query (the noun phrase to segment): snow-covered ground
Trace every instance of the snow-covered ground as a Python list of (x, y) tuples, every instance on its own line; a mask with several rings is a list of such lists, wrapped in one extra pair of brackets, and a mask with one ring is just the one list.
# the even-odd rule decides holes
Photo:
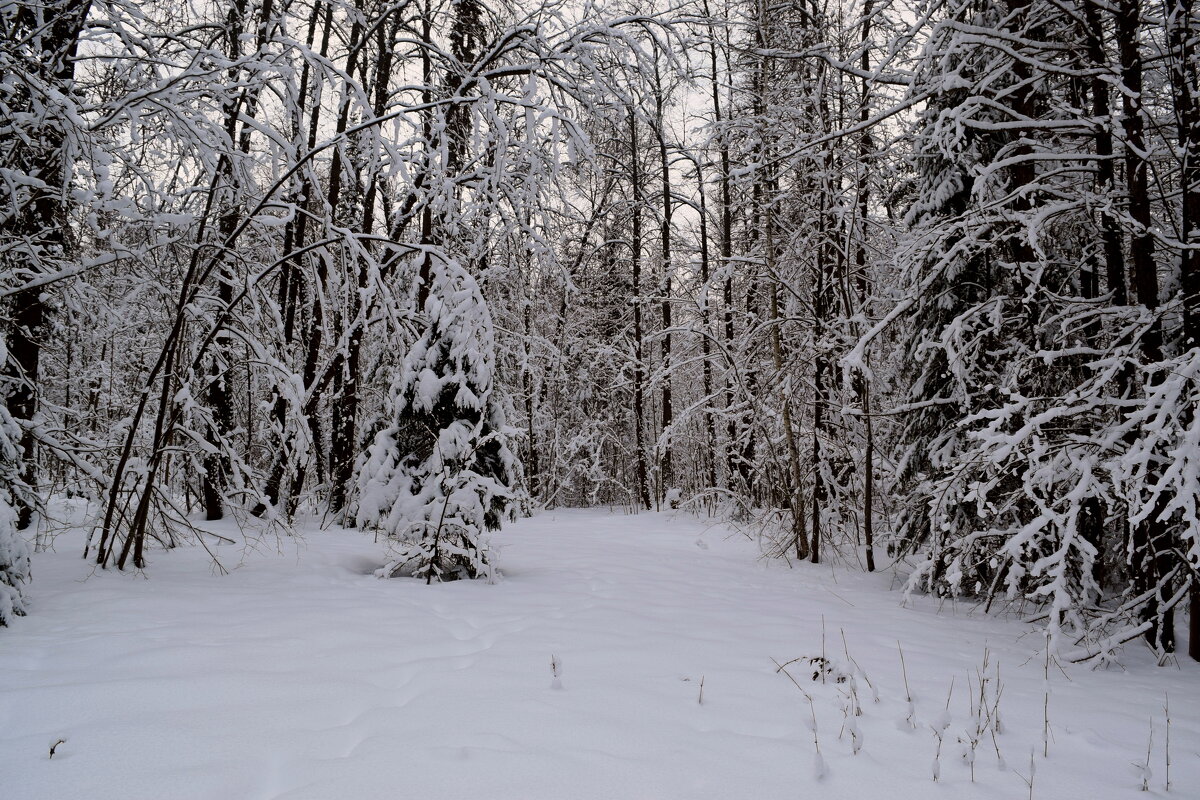
[[(502, 580), (426, 586), (406, 579), (378, 580), (370, 574), (384, 559), (383, 548), (362, 532), (309, 529), (299, 538), (264, 538), (252, 552), (230, 544), (213, 550), (232, 573), (217, 575), (200, 547), (153, 553), (147, 575), (98, 573), (78, 557), (80, 541), (61, 535), (53, 552), (35, 556), (34, 614), (0, 633), (0, 796), (7, 800), (245, 798), (486, 798), (493, 800), (672, 798), (882, 798), (1024, 798), (1034, 751), (1033, 798), (1144, 798), (1142, 765), (1150, 750), (1149, 796), (1196, 797), (1200, 783), (1200, 666), (1188, 661), (1158, 669), (1138, 646), (1127, 648), (1120, 668), (1049, 667), (1049, 758), (1043, 757), (1045, 664), (1036, 627), (921, 598), (903, 608), (890, 574), (762, 561), (754, 543), (691, 517), (560, 510), (520, 522), (500, 534)], [(973, 784), (962, 740), (993, 724), (997, 686), (1000, 734), (978, 737)], [(1170, 701), (1170, 793), (1166, 793), (1164, 698)], [(976, 700), (985, 649), (990, 653), (983, 713)], [(831, 664), (823, 683), (809, 660), (823, 655)], [(945, 724), (940, 760), (934, 730)], [(813, 715), (823, 770), (814, 753)]]

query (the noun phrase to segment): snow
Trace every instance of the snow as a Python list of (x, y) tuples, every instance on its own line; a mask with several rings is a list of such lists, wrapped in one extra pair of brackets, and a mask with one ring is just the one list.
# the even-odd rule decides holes
[[(1024, 798), (1034, 750), (1034, 798), (1188, 797), (1200, 783), (1200, 666), (1187, 660), (1159, 669), (1141, 647), (1126, 648), (1120, 668), (1049, 667), (1047, 682), (1040, 628), (918, 595), (902, 606), (901, 577), (839, 565), (788, 565), (759, 558), (757, 544), (727, 528), (679, 513), (630, 515), (593, 510), (549, 512), (510, 526), (495, 537), (503, 579), (432, 585), (371, 577), (386, 555), (369, 533), (306, 526), (299, 537), (263, 536), (250, 550), (234, 544), (213, 548), (231, 574), (219, 574), (200, 547), (153, 553), (145, 575), (97, 572), (79, 557), (82, 533), (60, 534), (53, 552), (35, 555), (31, 613), (0, 633), (0, 795), (7, 800), (61, 798), (405, 798), (755, 798), (802, 798), (817, 785), (823, 798)], [(973, 754), (965, 743), (978, 727), (970, 709), (986, 647), (989, 653), (987, 694), (999, 687), (1001, 767), (986, 732)], [(1170, 793), (1164, 793), (1164, 697), (1170, 702)], [(1050, 757), (1042, 757), (1045, 686), (1049, 686)], [(1152, 723), (1149, 793), (1140, 792)]]

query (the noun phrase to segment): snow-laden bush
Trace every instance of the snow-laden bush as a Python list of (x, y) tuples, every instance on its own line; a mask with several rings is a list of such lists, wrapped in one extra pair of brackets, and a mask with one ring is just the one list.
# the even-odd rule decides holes
[(493, 396), (494, 335), (490, 314), (474, 279), (454, 261), (429, 260), (430, 285), (423, 306), (425, 331), (407, 354), (391, 386), (387, 406), (388, 426), (377, 434), (360, 473), (358, 524), (378, 526), (396, 543), (390, 562), (377, 573), (383, 578), (406, 573), (430, 582), (491, 576), (493, 563), (485, 532), (497, 529), (513, 508), (514, 488), (520, 467), (509, 446), (501, 406)]

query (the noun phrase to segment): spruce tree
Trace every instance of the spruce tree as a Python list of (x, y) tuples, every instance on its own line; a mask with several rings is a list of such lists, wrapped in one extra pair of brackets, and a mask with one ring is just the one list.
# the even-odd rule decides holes
[(999, 68), (994, 50), (966, 46), (958, 26), (993, 27), (1003, 11), (996, 5), (968, 1), (957, 3), (927, 43), (915, 91), (926, 91), (932, 96), (916, 122), (913, 162), (917, 175), (916, 194), (908, 216), (913, 228), (907, 280), (913, 301), (904, 376), (908, 389), (908, 409), (899, 433), (899, 479), (911, 500), (898, 534), (902, 549), (928, 548), (929, 557), (922, 574), (929, 589), (941, 582), (954, 558), (946, 555), (963, 543), (957, 537), (981, 527), (977, 512), (966, 499), (960, 468), (968, 443), (961, 422), (978, 407), (995, 404), (1000, 366), (995, 354), (1002, 348), (1001, 306), (1011, 285), (996, 259), (997, 241), (980, 213), (1006, 188), (1001, 177), (989, 191), (980, 179), (1004, 144), (1004, 135), (989, 129), (988, 123), (999, 122), (1000, 112), (970, 105), (981, 89), (980, 83)]
[[(25, 588), (30, 579), (30, 555), (28, 545), (17, 531), (18, 513), (14, 506), (13, 491), (23, 485), (19, 444), (21, 432), (4, 405), (0, 403), (0, 627), (5, 626), (15, 616), (23, 616), (26, 611)], [(0, 340), (0, 363), (8, 356), (3, 340)]]
[(1089, 290), (1079, 286), (1092, 229), (1082, 198), (1087, 175), (1069, 165), (1083, 163), (1088, 131), (1051, 94), (1066, 91), (1066, 80), (1046, 67), (1063, 57), (1061, 42), (1075, 23), (1052, 4), (1023, 0), (996, 3), (967, 0), (954, 5), (927, 42), (916, 89), (931, 95), (919, 118), (914, 147), (918, 191), (909, 215), (913, 228), (908, 274), (912, 333), (906, 352), (907, 412), (901, 431), (900, 481), (911, 501), (899, 532), (903, 550), (923, 549), (926, 558), (909, 585), (948, 592), (1025, 594), (1058, 607), (1053, 625), (1098, 592), (1092, 573), (1098, 550), (1086, 523), (1101, 495), (1092, 428), (1103, 428), (1103, 414), (1081, 415), (1072, 398), (1096, 383), (1095, 373), (1065, 351), (1083, 344), (1077, 319)]
[(520, 466), (508, 443), (503, 412), (494, 394), (494, 334), (489, 311), (473, 278), (457, 264), (429, 255), (423, 272), (431, 277), (423, 303), (423, 334), (409, 350), (391, 386), (386, 413), (389, 423), (374, 439), (360, 474), (359, 524), (379, 526), (396, 543), (390, 562), (377, 573), (382, 577), (408, 574), (431, 582), (492, 576), (492, 558), (484, 533), (495, 530), (514, 512)]

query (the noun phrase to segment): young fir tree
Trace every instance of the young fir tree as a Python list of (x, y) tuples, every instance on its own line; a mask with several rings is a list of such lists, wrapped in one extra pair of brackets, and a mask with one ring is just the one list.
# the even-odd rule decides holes
[[(0, 404), (0, 627), (6, 626), (12, 617), (25, 615), (26, 608), (24, 589), (30, 578), (30, 556), (28, 546), (17, 530), (18, 515), (13, 502), (13, 487), (22, 485), (20, 451), (17, 447), (21, 432), (4, 405)], [(0, 364), (8, 356), (4, 343), (0, 339)]]
[(974, 507), (962, 497), (966, 489), (956, 479), (963, 452), (969, 447), (959, 422), (974, 410), (995, 400), (982, 396), (994, 392), (999, 381), (997, 300), (1006, 293), (1006, 279), (992, 254), (996, 242), (978, 236), (977, 211), (989, 202), (974, 183), (1003, 145), (1003, 135), (988, 130), (981, 124), (999, 115), (985, 106), (971, 114), (969, 104), (984, 76), (996, 71), (994, 50), (965, 48), (954, 24), (958, 19), (984, 29), (994, 26), (998, 8), (991, 13), (970, 1), (957, 4), (927, 43), (915, 90), (923, 89), (932, 95), (917, 121), (912, 156), (917, 175), (917, 192), (908, 214), (914, 233), (906, 278), (915, 301), (907, 316), (913, 329), (905, 353), (903, 378), (908, 388), (908, 407), (898, 437), (900, 456), (897, 475), (911, 500), (897, 535), (902, 549), (929, 548), (929, 559), (922, 573), (931, 589), (946, 573), (945, 550), (955, 547), (952, 538), (980, 527)]
[(1080, 307), (1076, 278), (1087, 253), (1078, 243), (1087, 224), (1076, 197), (1088, 176), (1069, 165), (1083, 162), (1075, 120), (1051, 102), (1050, 88), (1059, 78), (1045, 68), (1063, 49), (1055, 46), (1070, 19), (1051, 4), (1027, 0), (991, 3), (966, 0), (952, 6), (930, 35), (916, 88), (932, 95), (919, 118), (914, 150), (919, 190), (909, 218), (914, 224), (909, 273), (913, 333), (906, 354), (909, 401), (901, 436), (900, 479), (912, 499), (899, 532), (903, 549), (923, 549), (928, 556), (909, 584), (954, 593), (991, 593), (1000, 586), (1050, 602), (1064, 613), (1077, 608), (1098, 592), (1091, 572), (1097, 553), (1085, 520), (1100, 490), (1091, 465), (1090, 432), (1062, 420), (1075, 406), (1056, 399), (1072, 397), (1081, 367), (1063, 356), (1052, 371), (1045, 364), (1076, 343), (1069, 312)]
[(508, 444), (503, 412), (493, 393), (494, 365), (494, 333), (488, 308), (474, 279), (457, 264), (426, 255), (430, 285), (424, 300), (424, 333), (408, 352), (391, 387), (386, 415), (390, 421), (370, 445), (359, 479), (361, 494), (357, 518), (360, 525), (376, 525), (397, 542), (390, 562), (376, 574), (383, 578), (406, 573), (429, 582), (492, 576), (492, 559), (484, 533), (496, 529), (513, 513), (520, 466)]

